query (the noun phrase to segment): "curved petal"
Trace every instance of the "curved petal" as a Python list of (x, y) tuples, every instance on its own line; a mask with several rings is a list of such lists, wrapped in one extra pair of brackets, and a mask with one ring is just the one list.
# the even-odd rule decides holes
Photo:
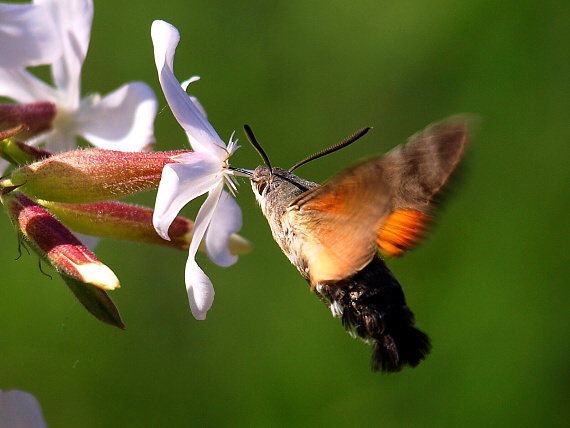
[(212, 283), (200, 268), (195, 261), (195, 257), (197, 250), (217, 208), (223, 188), (223, 182), (220, 181), (209, 193), (207, 198), (201, 207), (196, 218), (186, 266), (185, 279), (191, 310), (196, 319), (201, 320), (206, 319), (206, 314), (213, 302), (214, 296), (214, 291)]
[(192, 238), (189, 249), (189, 257), (194, 258), (200, 244), (211, 222), (219, 203), (223, 188), (223, 182), (219, 180), (210, 190), (208, 196), (197, 214), (192, 235)]
[(180, 210), (191, 200), (209, 191), (222, 181), (217, 176), (221, 170), (220, 161), (206, 153), (191, 152), (185, 155), (185, 163), (178, 163), (168, 164), (164, 167), (158, 189), (153, 218), (153, 224), (158, 234), (164, 239), (169, 240), (168, 231), (170, 225)]
[[(207, 114), (205, 110), (201, 104), (196, 97), (192, 96), (190, 96), (190, 98), (192, 102), (204, 117), (205, 118), (207, 119)], [(181, 83), (181, 86), (184, 91), (186, 91), (190, 83), (200, 80), (200, 76), (192, 76), (192, 77), (186, 80)], [(190, 135), (189, 138), (191, 138)]]
[(57, 29), (55, 24), (44, 4), (12, 4), (0, 3), (0, 67), (11, 68), (22, 68), (50, 63), (60, 56), (62, 52)]
[(6, 69), (0, 68), (0, 96), (6, 97), (21, 103), (29, 103), (39, 101), (43, 101), (58, 102), (58, 95), (56, 90), (39, 79), (30, 73), (23, 69)]
[(205, 244), (207, 254), (212, 261), (218, 265), (224, 267), (230, 266), (238, 260), (238, 256), (230, 254), (229, 245), (230, 236), (240, 230), (242, 225), (242, 213), (239, 206), (232, 196), (225, 191), (223, 191), (220, 199), (205, 236)]
[(207, 312), (211, 307), (213, 303), (215, 292), (212, 283), (195, 261), (194, 258), (188, 258), (185, 273), (185, 280), (189, 302), (192, 314), (198, 320), (205, 320)]
[(63, 54), (59, 59), (52, 64), (52, 72), (55, 85), (65, 93), (65, 99), (60, 100), (69, 108), (74, 109), (79, 107), (80, 91), (80, 79), (81, 69), (88, 49), (93, 16), (93, 5), (91, 0), (60, 0), (53, 2), (49, 2), (52, 6), (52, 11), (57, 27), (60, 32)]
[(81, 106), (77, 116), (78, 127), (77, 132), (96, 147), (113, 150), (128, 151), (141, 151), (154, 143), (153, 125), (157, 109), (157, 101), (152, 89), (143, 82), (132, 82), (123, 86), (94, 103)]
[[(190, 83), (200, 80), (200, 76), (193, 76), (188, 79), (182, 82), (181, 85), (182, 88), (185, 92)], [(203, 112), (204, 116), (207, 116), (204, 114)]]
[(163, 21), (154, 21), (151, 30), (151, 34), (154, 47), (155, 62), (157, 67), (159, 80), (168, 103), (176, 119), (189, 135), (191, 145), (195, 151), (206, 151), (221, 159), (226, 157), (225, 145), (214, 129), (183, 89), (180, 83), (174, 75), (173, 68), (174, 53), (180, 38), (177, 28)]

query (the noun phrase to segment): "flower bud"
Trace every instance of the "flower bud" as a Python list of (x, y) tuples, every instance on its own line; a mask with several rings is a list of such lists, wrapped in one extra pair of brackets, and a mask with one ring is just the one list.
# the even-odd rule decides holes
[(26, 139), (34, 136), (51, 129), (53, 121), (56, 115), (56, 106), (52, 103), (43, 101), (34, 103), (22, 104), (0, 104), (0, 131), (12, 128), (20, 128), (17, 136), (21, 139)]
[(23, 194), (12, 189), (3, 189), (1, 196), (2, 201), (12, 221), (19, 232), (42, 259), (46, 260), (57, 272), (70, 277), (76, 280), (102, 289), (111, 290), (119, 287), (119, 280), (109, 268), (98, 260), (96, 256), (86, 247), (61, 223), (45, 209)]
[[(40, 200), (37, 202), (45, 207), (62, 222), (75, 231), (83, 234), (107, 238), (118, 239), (169, 246), (183, 250), (188, 250), (192, 235), (194, 223), (190, 220), (179, 216), (175, 218), (169, 229), (170, 241), (165, 240), (157, 234), (152, 222), (153, 209), (120, 202), (110, 201), (88, 204), (69, 204)], [(229, 244), (230, 253), (238, 255), (249, 252), (252, 247), (251, 243), (244, 238), (237, 234), (231, 234)], [(204, 252), (203, 244), (199, 249)]]
[(4, 187), (19, 186), (19, 191), (35, 198), (66, 203), (88, 203), (114, 199), (131, 194), (157, 188), (160, 181), (162, 170), (166, 164), (178, 162), (176, 157), (189, 151), (163, 152), (126, 152), (98, 149), (86, 149), (60, 153), (13, 171), (9, 180), (5, 180), (0, 184)]

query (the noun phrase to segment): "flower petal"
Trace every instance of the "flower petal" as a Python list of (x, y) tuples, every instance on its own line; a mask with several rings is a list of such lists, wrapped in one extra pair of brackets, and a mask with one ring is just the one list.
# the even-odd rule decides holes
[[(207, 118), (207, 114), (205, 110), (201, 104), (196, 97), (192, 96), (190, 96), (191, 101), (202, 114), (205, 118)], [(189, 139), (191, 138), (189, 135)]]
[(210, 224), (215, 213), (221, 197), (223, 189), (223, 181), (218, 181), (210, 190), (208, 196), (202, 205), (196, 217), (191, 241), (189, 249), (189, 257), (194, 257), (203, 238)]
[(188, 258), (185, 273), (185, 279), (189, 302), (192, 314), (198, 320), (205, 320), (207, 312), (211, 307), (213, 303), (215, 292), (212, 283), (195, 261), (194, 258)]
[(22, 68), (50, 63), (60, 56), (62, 52), (57, 29), (55, 23), (51, 17), (45, 4), (12, 4), (0, 3), (0, 67), (11, 68)]
[(143, 82), (132, 82), (123, 86), (94, 103), (81, 106), (77, 118), (79, 125), (77, 132), (96, 147), (113, 150), (128, 151), (141, 151), (154, 143), (153, 125), (157, 109), (157, 101), (152, 89)]
[[(181, 85), (182, 88), (185, 92), (190, 83), (200, 80), (200, 76), (193, 76), (188, 79), (182, 82)], [(203, 111), (204, 116), (206, 116), (206, 115)]]
[(223, 181), (219, 181), (219, 183), (210, 191), (206, 200), (201, 207), (196, 218), (189, 250), (189, 254), (186, 267), (185, 279), (191, 310), (196, 319), (201, 320), (206, 319), (206, 314), (213, 302), (214, 296), (214, 291), (212, 283), (209, 279), (199, 267), (195, 261), (196, 252), (213, 217), (219, 202), (223, 187)]
[(75, 130), (71, 127), (61, 127), (40, 135), (32, 140), (33, 144), (38, 144), (43, 143), (46, 150), (53, 153), (59, 153), (75, 149), (77, 145), (76, 142)]
[(12, 390), (4, 392), (0, 391), (0, 427), (24, 427), (47, 428), (39, 402), (33, 395), (27, 392), (18, 390)]
[(57, 27), (60, 32), (63, 54), (59, 59), (52, 64), (52, 72), (55, 84), (66, 97), (60, 101), (73, 110), (78, 107), (80, 96), (80, 78), (81, 70), (89, 45), (93, 14), (93, 7), (92, 0), (60, 0), (49, 3), (53, 5), (52, 11)]
[(56, 102), (59, 97), (56, 90), (25, 70), (21, 69), (6, 69), (0, 68), (0, 96), (6, 97), (21, 103), (29, 103), (39, 101), (45, 101)]
[(221, 164), (219, 160), (206, 153), (190, 152), (179, 158), (185, 162), (168, 164), (164, 167), (157, 194), (153, 219), (153, 224), (158, 234), (165, 239), (169, 241), (168, 230), (170, 225), (183, 206), (193, 199), (211, 190), (221, 181), (217, 176), (221, 170)]
[(155, 61), (158, 72), (159, 80), (168, 103), (176, 119), (189, 135), (191, 145), (195, 151), (200, 152), (206, 151), (221, 159), (226, 158), (225, 144), (208, 121), (188, 96), (174, 75), (173, 66), (174, 54), (180, 38), (177, 28), (163, 21), (153, 21), (151, 32), (154, 48)]
[(220, 199), (207, 231), (205, 239), (206, 252), (210, 259), (219, 266), (226, 267), (232, 265), (238, 260), (238, 256), (230, 254), (229, 245), (230, 236), (240, 230), (242, 225), (242, 213), (240, 208), (232, 196), (231, 196), (224, 190)]

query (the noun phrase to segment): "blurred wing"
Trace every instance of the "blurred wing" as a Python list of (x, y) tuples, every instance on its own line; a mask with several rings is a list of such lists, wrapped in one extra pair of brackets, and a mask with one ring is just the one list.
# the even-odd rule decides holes
[(419, 211), (403, 209), (398, 209), (393, 211), (389, 217), (381, 225), (376, 238), (376, 242), (381, 253), (386, 256), (397, 257), (403, 255), (405, 251), (411, 249), (421, 241), (426, 236), (431, 220), (430, 216)]
[(290, 204), (287, 213), (290, 222), (300, 229), (305, 236), (304, 253), (308, 258), (311, 285), (319, 282), (336, 281), (350, 277), (368, 264), (374, 255), (378, 246), (383, 253), (393, 256), (399, 256), (417, 244), (425, 235), (430, 223), (434, 198), (446, 183), (461, 159), (467, 146), (469, 117), (457, 116), (432, 125), (386, 155), (357, 164), (331, 178), (321, 186), (303, 193)]
[(287, 211), (291, 223), (304, 233), (305, 246), (303, 250), (308, 260), (311, 284), (315, 285), (319, 282), (336, 281), (347, 278), (367, 265), (375, 254), (376, 248), (377, 227), (380, 221), (384, 222), (390, 213), (389, 202), (392, 197), (388, 183), (385, 179), (381, 159), (377, 158), (354, 166), (336, 175), (321, 186), (303, 193), (291, 203)]
[(442, 190), (464, 155), (468, 142), (468, 128), (474, 119), (466, 115), (459, 115), (431, 125), (424, 130), (410, 137), (406, 143), (397, 147), (382, 158), (382, 163), (386, 172), (386, 177), (392, 188), (391, 214), (384, 223), (380, 225), (376, 241), (381, 251), (386, 255), (399, 256), (419, 243), (425, 236), (431, 222), (431, 215), (435, 207), (434, 199)]

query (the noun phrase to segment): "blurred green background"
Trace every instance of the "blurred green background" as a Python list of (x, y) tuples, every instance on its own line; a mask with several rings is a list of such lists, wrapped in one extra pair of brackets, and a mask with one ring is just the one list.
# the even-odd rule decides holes
[[(91, 43), (83, 74), (83, 92), (107, 93), (129, 80), (145, 80), (156, 90), (160, 105), (156, 123), (157, 151), (189, 147), (184, 133), (172, 117), (157, 80), (150, 34), (151, 21), (162, 18), (179, 28), (182, 38), (174, 63), (180, 81), (198, 73), (203, 80), (190, 86), (209, 114), (210, 121), (225, 141), (235, 129), (243, 147), (232, 157), (233, 165), (253, 169), (261, 160), (244, 138), (242, 124), (250, 124), (274, 165), (288, 167), (308, 155), (345, 138), (364, 125), (375, 129), (352, 147), (298, 169), (298, 175), (320, 182), (359, 158), (387, 151), (430, 123), (458, 112), (476, 112), (484, 118), (469, 151), (466, 172), (427, 243), (403, 258), (388, 263), (402, 284), (418, 325), (432, 337), (433, 352), (419, 367), (390, 375), (373, 374), (369, 368), (370, 348), (349, 337), (279, 250), (245, 180), (237, 197), (245, 215), (242, 234), (254, 242), (255, 250), (229, 269), (218, 268), (201, 255), (198, 260), (216, 286), (216, 300), (205, 322), (194, 321), (188, 307), (183, 276), (186, 253), (168, 249), (105, 240), (96, 253), (121, 277), (122, 289), (111, 293), (128, 328), (124, 332), (96, 321), (75, 300), (61, 280), (40, 274), (35, 256), (18, 257), (17, 241), (7, 217), (0, 218), (2, 273), (0, 292), (0, 389), (27, 389), (39, 399), (50, 427), (386, 426), (566, 426), (570, 423), (569, 254), (568, 222), (570, 170), (570, 94), (569, 33), (570, 3), (561, 1), (249, 1), (96, 1)], [(152, 206), (154, 194), (145, 194), (136, 200)], [(193, 217), (199, 204), (183, 211)]]

